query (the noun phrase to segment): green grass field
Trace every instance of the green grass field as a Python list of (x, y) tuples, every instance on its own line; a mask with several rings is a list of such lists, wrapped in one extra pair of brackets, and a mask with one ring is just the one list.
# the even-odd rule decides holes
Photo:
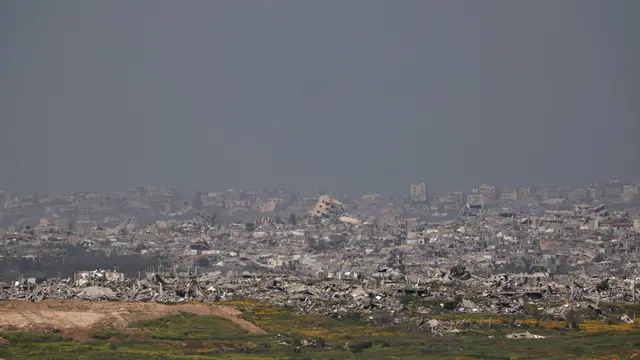
[[(263, 335), (251, 335), (227, 319), (183, 313), (159, 319), (135, 322), (129, 325), (129, 329), (106, 329), (90, 334), (90, 342), (77, 342), (65, 339), (59, 334), (8, 332), (0, 334), (5, 343), (0, 346), (0, 359), (155, 359), (368, 359), (615, 359), (640, 358), (640, 329), (634, 324), (620, 324), (610, 320), (596, 320), (584, 314), (577, 323), (577, 330), (560, 320), (492, 316), (484, 314), (440, 314), (435, 317), (445, 321), (468, 320), (459, 332), (445, 332), (436, 336), (427, 331), (418, 329), (414, 316), (411, 321), (393, 323), (394, 318), (384, 314), (355, 315), (340, 319), (320, 315), (298, 316), (288, 310), (250, 302), (228, 302), (242, 310), (245, 318), (263, 328), (268, 333)], [(505, 339), (504, 334), (526, 331), (546, 336), (546, 339)], [(627, 313), (637, 307), (617, 307), (615, 311)], [(514, 320), (520, 325), (514, 328)]]

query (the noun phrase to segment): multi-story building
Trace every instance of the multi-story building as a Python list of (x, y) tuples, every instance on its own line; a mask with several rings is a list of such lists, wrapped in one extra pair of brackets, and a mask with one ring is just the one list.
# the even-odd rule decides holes
[(485, 198), (484, 200), (484, 195), (480, 193), (472, 193), (467, 195), (467, 205), (472, 207), (483, 206), (484, 206)]
[(274, 212), (276, 211), (277, 203), (274, 199), (270, 199), (266, 201), (260, 201), (258, 202), (258, 206), (259, 212), (265, 213), (266, 212)]
[(605, 193), (604, 187), (600, 185), (596, 184), (593, 184), (589, 186), (588, 191), (588, 197), (593, 200), (599, 199), (603, 197), (604, 197)]
[(616, 199), (621, 198), (623, 191), (623, 186), (620, 182), (616, 181), (609, 181), (605, 186), (605, 195), (607, 198)]
[(461, 206), (464, 202), (463, 193), (460, 191), (451, 191), (453, 192), (449, 192), (448, 195), (449, 198), (457, 203)]
[(231, 209), (236, 206), (237, 206), (237, 204), (241, 199), (241, 191), (233, 189), (229, 189), (225, 195), (225, 208), (230, 209)]
[(533, 198), (537, 190), (531, 187), (521, 187), (517, 189), (517, 198), (520, 199), (528, 199)]
[(562, 188), (556, 188), (554, 194), (553, 198), (564, 199), (568, 199), (569, 197), (569, 193), (571, 190), (572, 189)]
[(465, 204), (465, 200), (462, 192), (458, 191), (450, 192), (445, 194), (439, 195), (437, 199), (437, 203), (435, 208), (437, 211), (446, 212), (457, 209), (461, 208)]
[(568, 200), (573, 201), (583, 201), (587, 199), (587, 189), (583, 188), (574, 188), (576, 189), (571, 189), (567, 192), (567, 196)]
[(416, 184), (411, 184), (410, 187), (410, 197), (412, 201), (417, 202), (427, 202), (428, 197), (426, 184), (423, 182), (424, 183)]
[(501, 195), (501, 200), (504, 201), (516, 201), (518, 198), (518, 191), (515, 189), (510, 188), (506, 188), (502, 190)]
[(478, 188), (477, 192), (478, 192), (484, 196), (484, 200), (496, 200), (496, 193), (497, 191), (496, 186), (484, 184)]
[(638, 187), (634, 184), (626, 184), (622, 186), (622, 192), (620, 198), (622, 201), (626, 202), (630, 202), (638, 195), (639, 191)]
[(225, 203), (225, 194), (221, 193), (210, 192), (205, 195), (201, 197), (202, 201), (203, 207), (213, 207), (224, 208), (226, 204)]

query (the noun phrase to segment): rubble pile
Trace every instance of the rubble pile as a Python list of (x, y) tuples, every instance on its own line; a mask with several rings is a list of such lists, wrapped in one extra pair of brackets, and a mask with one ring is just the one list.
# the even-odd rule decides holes
[(507, 334), (505, 337), (509, 339), (543, 339), (546, 337), (541, 335), (533, 334), (527, 331), (528, 332), (519, 333)]
[[(238, 298), (249, 299), (292, 308), (301, 313), (396, 312), (434, 313), (441, 309), (463, 313), (517, 314), (545, 302), (542, 310), (561, 316), (568, 310), (563, 304), (597, 304), (601, 302), (634, 302), (638, 297), (635, 284), (639, 281), (640, 218), (629, 212), (609, 209), (603, 204), (577, 205), (573, 208), (534, 201), (508, 207), (467, 205), (455, 219), (421, 216), (416, 207), (401, 203), (393, 210), (391, 200), (373, 196), (359, 205), (324, 195), (299, 208), (312, 210), (302, 217), (290, 212), (288, 221), (276, 216), (222, 220), (217, 216), (198, 211), (192, 219), (185, 218), (195, 210), (177, 213), (168, 206), (162, 217), (142, 223), (144, 210), (155, 202), (140, 202), (135, 212), (111, 214), (99, 222), (86, 219), (74, 227), (62, 217), (54, 216), (33, 226), (16, 224), (0, 230), (2, 276), (0, 286), (0, 298), (39, 301), (47, 299), (176, 302), (193, 301), (219, 301)], [(97, 266), (118, 270), (76, 271)], [(66, 207), (58, 209), (60, 214), (74, 213)], [(276, 198), (267, 202), (276, 206)]]
[[(292, 308), (301, 313), (314, 313), (333, 314), (382, 311), (395, 313), (403, 311), (427, 314), (434, 311), (433, 306), (463, 313), (517, 314), (523, 312), (526, 305), (542, 299), (547, 303), (570, 303), (586, 307), (586, 302), (610, 302), (633, 301), (638, 295), (632, 280), (611, 278), (553, 279), (543, 274), (512, 276), (506, 275), (484, 278), (473, 275), (464, 265), (457, 265), (426, 280), (422, 286), (420, 280), (413, 284), (406, 275), (384, 268), (375, 273), (356, 279), (308, 279), (283, 275), (246, 275), (234, 278), (222, 277), (212, 274), (167, 276), (152, 272), (140, 278), (125, 278), (123, 274), (112, 271), (97, 270), (77, 273), (74, 279), (48, 279), (38, 283), (35, 278), (22, 279), (9, 284), (0, 282), (0, 299), (38, 301), (49, 299), (70, 300), (148, 301), (167, 303), (178, 303), (188, 301), (210, 302), (234, 299), (250, 299), (278, 306)], [(548, 314), (561, 317), (570, 309), (566, 306), (557, 306), (546, 309)], [(408, 294), (421, 301), (414, 305), (405, 301)]]

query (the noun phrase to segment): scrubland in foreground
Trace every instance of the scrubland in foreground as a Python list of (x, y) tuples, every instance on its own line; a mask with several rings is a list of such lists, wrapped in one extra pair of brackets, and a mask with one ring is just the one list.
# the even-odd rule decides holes
[[(62, 304), (22, 303), (0, 303), (0, 317), (4, 317), (0, 354), (3, 359), (198, 359), (212, 358), (233, 359), (503, 359), (640, 359), (640, 326), (633, 324), (621, 323), (615, 320), (618, 315), (635, 311), (635, 307), (607, 307), (607, 317), (586, 312), (574, 315), (572, 322), (546, 318), (537, 314), (519, 317), (482, 314), (442, 313), (435, 315), (414, 314), (400, 317), (387, 314), (356, 314), (340, 318), (321, 315), (297, 315), (288, 310), (248, 301), (233, 301), (214, 306), (199, 304), (178, 305), (66, 302)], [(46, 326), (38, 316), (76, 321), (76, 325), (58, 328), (52, 323)], [(506, 334), (526, 332), (543, 335), (545, 339), (505, 339)], [(421, 319), (439, 319), (442, 326), (438, 335), (432, 334)], [(23, 324), (8, 324), (4, 314), (17, 313)], [(102, 319), (89, 324), (80, 323), (83, 313)], [(104, 321), (104, 319), (123, 319), (119, 321)]]

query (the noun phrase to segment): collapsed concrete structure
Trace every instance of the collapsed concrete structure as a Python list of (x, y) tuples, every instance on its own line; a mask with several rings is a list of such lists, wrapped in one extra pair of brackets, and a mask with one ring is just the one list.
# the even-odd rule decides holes
[(167, 303), (198, 301), (211, 302), (238, 298), (255, 300), (279, 306), (292, 308), (301, 313), (320, 313), (327, 314), (355, 312), (416, 312), (426, 314), (439, 310), (431, 306), (420, 305), (416, 308), (404, 302), (408, 294), (424, 300), (434, 299), (441, 304), (436, 306), (459, 312), (478, 312), (502, 314), (517, 314), (523, 312), (526, 304), (535, 301), (550, 314), (561, 315), (574, 307), (586, 307), (592, 304), (636, 301), (639, 294), (635, 285), (640, 279), (626, 278), (553, 277), (546, 273), (526, 274), (503, 274), (484, 277), (473, 274), (463, 265), (456, 265), (446, 271), (436, 271), (431, 277), (414, 279), (394, 269), (382, 268), (370, 274), (342, 273), (339, 277), (301, 278), (290, 275), (245, 273), (234, 278), (222, 277), (214, 273), (180, 275), (148, 273), (132, 279), (125, 279), (124, 275), (113, 271), (96, 270), (78, 273), (75, 279), (49, 279), (39, 282), (32, 278), (0, 284), (0, 300), (21, 300), (40, 301), (48, 299), (71, 300), (149, 301)]
[(359, 219), (344, 214), (344, 204), (338, 200), (327, 195), (323, 194), (319, 198), (316, 204), (313, 209), (309, 211), (309, 215), (316, 217), (327, 217), (333, 215), (337, 216), (338, 220), (342, 222), (354, 225), (362, 223)]
[[(572, 306), (586, 306), (606, 302), (632, 302), (637, 300), (640, 237), (636, 220), (631, 213), (594, 204), (555, 209), (535, 208), (520, 209), (469, 205), (455, 219), (441, 220), (421, 217), (414, 202), (405, 204), (404, 212), (384, 212), (384, 218), (372, 215), (384, 200), (379, 196), (368, 196), (366, 209), (322, 194), (306, 216), (292, 216), (288, 219), (270, 216), (250, 221), (220, 221), (216, 216), (200, 212), (192, 219), (162, 219), (146, 225), (135, 225), (130, 216), (119, 217), (112, 228), (96, 226), (80, 231), (54, 226), (47, 222), (36, 226), (15, 226), (2, 229), (3, 259), (7, 264), (0, 290), (0, 299), (18, 299), (36, 301), (47, 299), (178, 302), (191, 301), (216, 301), (238, 298), (249, 298), (312, 313), (342, 313), (354, 311), (416, 312), (431, 313), (439, 307), (461, 312), (519, 313), (531, 302), (549, 311), (561, 313)], [(19, 264), (30, 263), (24, 273), (14, 273), (13, 264)], [(428, 300), (419, 305), (406, 303), (407, 296)], [(110, 270), (84, 271), (97, 263)], [(127, 257), (129, 268), (114, 261)], [(154, 259), (153, 264), (139, 265), (147, 259)]]

